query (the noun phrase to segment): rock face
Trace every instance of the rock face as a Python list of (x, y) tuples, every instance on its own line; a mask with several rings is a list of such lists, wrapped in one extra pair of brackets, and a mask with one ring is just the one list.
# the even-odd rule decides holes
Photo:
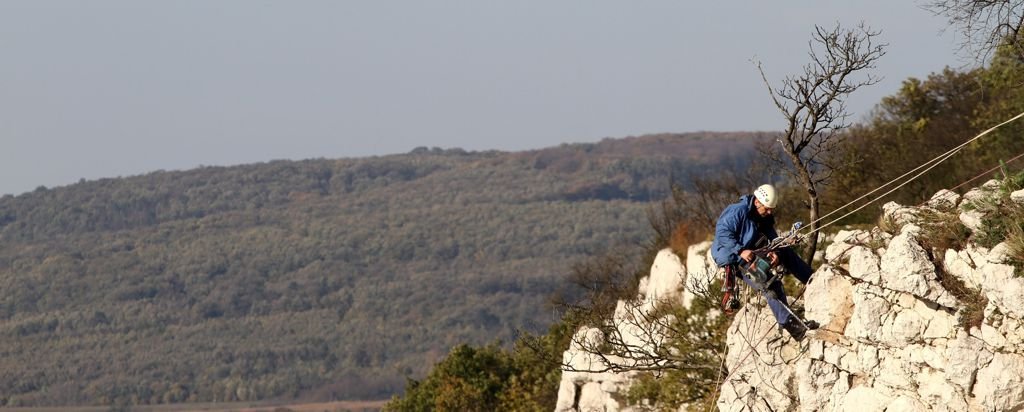
[[(658, 344), (664, 337), (656, 334), (657, 328), (637, 324), (647, 321), (658, 302), (669, 300), (692, 301), (693, 296), (686, 286), (687, 280), (704, 279), (714, 275), (714, 264), (708, 265), (710, 241), (688, 247), (686, 265), (669, 248), (659, 252), (651, 268), (650, 275), (641, 280), (638, 299), (634, 302), (619, 301), (614, 317), (610, 322), (625, 344), (641, 348)], [(556, 406), (556, 412), (581, 411), (620, 411), (647, 410), (643, 408), (625, 406), (624, 394), (634, 373), (628, 372), (601, 371), (605, 364), (599, 356), (585, 349), (601, 341), (601, 331), (595, 328), (583, 328), (578, 331), (563, 356), (563, 369)], [(643, 361), (609, 356), (617, 365)]]
[[(904, 207), (891, 203), (884, 206), (885, 219), (895, 227), (892, 234), (877, 229), (839, 232), (824, 254), (825, 262), (817, 269), (802, 298), (807, 318), (820, 321), (822, 328), (811, 333), (800, 343), (779, 332), (767, 307), (750, 303), (737, 313), (728, 333), (727, 377), (723, 381), (717, 403), (722, 411), (1024, 411), (1024, 280), (1014, 276), (1014, 268), (1004, 263), (1007, 249), (1003, 243), (989, 250), (970, 244), (962, 250), (939, 250), (928, 247), (925, 213), (939, 211), (960, 220), (971, 230), (980, 230), (983, 214), (964, 203), (989, 200), (997, 191), (999, 182), (989, 182), (961, 197), (944, 190), (922, 207)], [(1012, 201), (1024, 202), (1024, 194), (1014, 194)]]
[[(848, 230), (835, 234), (802, 297), (792, 305), (823, 326), (798, 343), (781, 331), (761, 297), (750, 298), (733, 319), (727, 335), (726, 374), (718, 391), (717, 408), (725, 411), (1024, 411), (1024, 281), (1007, 262), (1009, 247), (1004, 243), (988, 249), (967, 242), (960, 250), (934, 248), (936, 216), (948, 224), (962, 223), (970, 234), (984, 230), (986, 215), (998, 201), (1024, 204), (1024, 190), (1000, 198), (1000, 183), (992, 180), (962, 196), (943, 190), (919, 208), (890, 203), (883, 206), (884, 229)], [(620, 303), (610, 324), (623, 340), (638, 347), (655, 344), (663, 336), (641, 337), (635, 320), (648, 318), (658, 300), (678, 299), (688, 306), (694, 297), (686, 287), (720, 275), (708, 257), (709, 242), (689, 248), (685, 264), (668, 249), (659, 253), (648, 278), (642, 279), (637, 304)], [(556, 411), (609, 411), (650, 410), (649, 405), (625, 406), (623, 399), (633, 374), (627, 372), (584, 372), (601, 369), (602, 359), (583, 348), (589, 342), (601, 342), (600, 330), (583, 328), (563, 358), (565, 364)], [(617, 358), (619, 364), (632, 360)]]

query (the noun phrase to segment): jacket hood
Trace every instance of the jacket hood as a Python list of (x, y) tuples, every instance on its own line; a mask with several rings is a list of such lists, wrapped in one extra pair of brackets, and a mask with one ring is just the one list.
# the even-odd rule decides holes
[(754, 195), (750, 194), (748, 194), (740, 197), (740, 201), (744, 202), (747, 206), (747, 211), (749, 212), (755, 210), (755, 207), (753, 201), (755, 199)]

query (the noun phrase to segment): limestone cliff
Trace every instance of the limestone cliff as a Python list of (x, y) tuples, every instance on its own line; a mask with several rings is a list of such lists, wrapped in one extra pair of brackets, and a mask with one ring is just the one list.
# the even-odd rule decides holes
[[(794, 307), (823, 325), (799, 343), (780, 330), (761, 298), (749, 294), (742, 309), (734, 315), (727, 337), (727, 353), (721, 386), (718, 390), (717, 408), (724, 411), (1001, 411), (1024, 410), (1024, 280), (1007, 261), (1012, 253), (1006, 242), (987, 249), (972, 242), (988, 229), (984, 223), (991, 208), (983, 207), (1000, 202), (1024, 202), (1024, 190), (1000, 200), (1000, 182), (992, 181), (962, 196), (943, 190), (922, 206), (904, 207), (891, 202), (883, 207), (882, 228), (843, 230), (831, 237), (822, 262)], [(625, 406), (621, 395), (629, 385), (630, 372), (596, 373), (564, 372), (556, 411), (589, 410), (648, 410), (646, 405)], [(689, 301), (684, 285), (694, 283), (694, 277), (718, 276), (707, 268), (707, 243), (691, 247), (685, 265), (667, 249), (658, 255), (649, 278), (641, 283), (641, 300), (651, 301), (657, 297)], [(960, 242), (952, 248), (936, 239), (936, 219), (958, 222)], [(599, 361), (577, 345), (565, 352), (565, 362), (585, 369)], [(597, 329), (583, 329), (579, 336), (594, 340), (602, 337)], [(620, 310), (615, 317), (627, 317), (634, 310)], [(690, 405), (693, 410), (706, 410), (710, 405)]]
[[(958, 216), (969, 232), (981, 231), (983, 216), (978, 204), (996, 202), (999, 183), (994, 181), (961, 196), (943, 190), (921, 207), (903, 207), (892, 202), (883, 207), (883, 219), (893, 234), (879, 229), (840, 231), (824, 253), (825, 263), (818, 268), (803, 297), (807, 318), (818, 320), (824, 326), (799, 343), (780, 336), (766, 308), (748, 304), (737, 316), (728, 333), (727, 377), (723, 381), (717, 407), (724, 411), (974, 411), (1007, 411), (1024, 409), (1024, 279), (1018, 278), (1007, 261), (1007, 247), (1004, 242), (988, 250), (967, 241), (962, 250), (932, 248), (937, 233), (927, 229), (930, 219), (943, 213)], [(1011, 199), (1019, 199), (1023, 193), (1014, 193)]]

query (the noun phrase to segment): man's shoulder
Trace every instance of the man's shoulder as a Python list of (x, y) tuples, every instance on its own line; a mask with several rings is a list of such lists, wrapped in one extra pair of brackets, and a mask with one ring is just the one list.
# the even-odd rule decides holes
[(725, 210), (731, 211), (747, 212), (750, 206), (750, 195), (745, 196), (741, 197), (738, 201), (727, 206)]
[(747, 199), (744, 197), (738, 201), (727, 206), (723, 211), (720, 220), (721, 218), (732, 217), (741, 218), (746, 215), (748, 207), (747, 203)]

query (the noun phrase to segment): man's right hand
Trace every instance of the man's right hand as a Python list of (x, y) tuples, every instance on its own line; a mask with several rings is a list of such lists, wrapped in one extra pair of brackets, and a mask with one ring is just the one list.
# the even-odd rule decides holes
[(749, 263), (754, 261), (755, 256), (752, 250), (742, 250), (739, 255), (743, 260)]

